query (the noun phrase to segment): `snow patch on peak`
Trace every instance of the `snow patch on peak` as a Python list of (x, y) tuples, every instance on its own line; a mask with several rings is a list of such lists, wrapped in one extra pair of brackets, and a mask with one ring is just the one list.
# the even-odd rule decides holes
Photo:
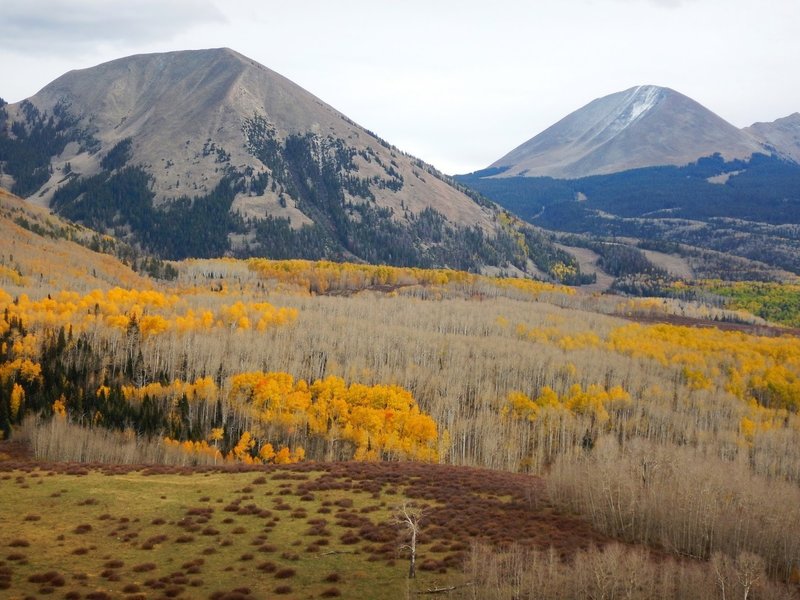
[(600, 140), (607, 141), (617, 136), (655, 107), (663, 97), (663, 89), (656, 86), (648, 85), (630, 89), (621, 97), (617, 101), (610, 112), (592, 129), (592, 134), (589, 140)]
[(661, 96), (661, 89), (654, 86), (639, 86), (634, 93), (632, 102), (629, 111), (628, 123), (631, 123), (656, 105)]

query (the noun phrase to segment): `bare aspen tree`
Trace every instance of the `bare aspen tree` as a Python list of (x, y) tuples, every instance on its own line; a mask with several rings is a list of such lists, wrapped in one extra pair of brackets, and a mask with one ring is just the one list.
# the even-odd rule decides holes
[(753, 587), (765, 574), (765, 560), (760, 556), (750, 552), (741, 552), (738, 556), (735, 562), (737, 581), (741, 587), (743, 600), (748, 600)]
[(721, 600), (727, 600), (730, 589), (730, 572), (732, 569), (730, 557), (722, 552), (715, 552), (711, 558), (711, 564), (714, 571), (721, 596)]
[(420, 522), (424, 515), (425, 510), (421, 507), (417, 507), (409, 503), (404, 501), (397, 509), (392, 518), (394, 523), (404, 528), (408, 539), (408, 543), (401, 546), (401, 549), (409, 551), (409, 567), (408, 578), (411, 579), (415, 578), (416, 572), (416, 551), (417, 541), (420, 530)]

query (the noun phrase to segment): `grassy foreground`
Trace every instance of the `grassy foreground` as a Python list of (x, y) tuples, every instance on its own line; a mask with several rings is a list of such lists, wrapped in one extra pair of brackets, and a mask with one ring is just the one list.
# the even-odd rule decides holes
[[(542, 503), (540, 480), (526, 476), (470, 468), (404, 463), (347, 463), (299, 465), (242, 470), (193, 470), (161, 467), (132, 469), (114, 466), (52, 465), (7, 461), (0, 464), (0, 526), (5, 533), (0, 548), (0, 595), (7, 598), (47, 597), (100, 599), (105, 598), (400, 598), (437, 587), (465, 585), (463, 570), (473, 540), (497, 544), (516, 542), (528, 547), (555, 547), (566, 555), (590, 543), (603, 543), (604, 539), (576, 519), (555, 515)], [(418, 549), (418, 579), (409, 582), (404, 530), (392, 522), (392, 515), (403, 500), (425, 509)]]

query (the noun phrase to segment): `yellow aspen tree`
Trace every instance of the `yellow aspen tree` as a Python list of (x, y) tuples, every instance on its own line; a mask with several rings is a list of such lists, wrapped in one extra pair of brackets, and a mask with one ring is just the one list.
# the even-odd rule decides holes
[(230, 457), (236, 460), (248, 463), (253, 462), (250, 452), (255, 445), (255, 441), (249, 431), (244, 431), (236, 445), (231, 452)]
[(66, 418), (66, 407), (65, 398), (63, 393), (58, 399), (54, 401), (52, 407), (54, 415), (59, 418)]
[(18, 384), (14, 382), (12, 389), (10, 400), (10, 407), (11, 415), (12, 419), (15, 419), (19, 413), (20, 407), (25, 397), (25, 393), (23, 388)]
[(213, 442), (215, 448), (219, 448), (218, 447), (219, 442), (223, 439), (224, 435), (224, 428), (212, 428), (211, 432), (209, 435), (209, 440)]

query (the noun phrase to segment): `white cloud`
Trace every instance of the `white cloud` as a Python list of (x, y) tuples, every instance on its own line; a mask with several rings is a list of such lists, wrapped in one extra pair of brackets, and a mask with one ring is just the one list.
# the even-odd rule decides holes
[(0, 47), (7, 52), (16, 52), (21, 54), (56, 55), (67, 50), (74, 52), (86, 51), (105, 44), (124, 46), (134, 46), (168, 39), (199, 24), (224, 21), (224, 17), (209, 0), (131, 0), (124, 2), (111, 2), (103, 0), (75, 0), (68, 2), (57, 0), (5, 0), (0, 11)]

